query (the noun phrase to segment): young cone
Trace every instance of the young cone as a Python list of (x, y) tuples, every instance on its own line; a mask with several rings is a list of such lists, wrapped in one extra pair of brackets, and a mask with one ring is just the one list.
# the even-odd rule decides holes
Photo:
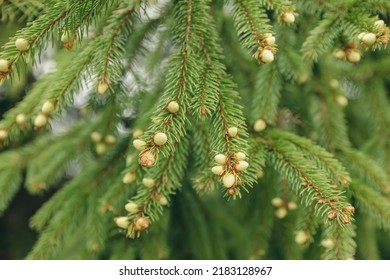
[(286, 11), (288, 12), (284, 12), (281, 17), (282, 21), (288, 24), (291, 24), (295, 22), (295, 16), (293, 12), (291, 11)]
[(223, 185), (227, 188), (231, 188), (236, 183), (236, 179), (234, 175), (230, 173), (226, 173), (223, 177)]
[(124, 229), (127, 229), (130, 223), (129, 222), (128, 218), (124, 216), (120, 216), (122, 217), (116, 217), (114, 220), (117, 226)]
[(2, 129), (0, 129), (0, 141), (4, 141), (8, 136), (8, 132), (6, 130)]
[(0, 59), (0, 72), (6, 73), (9, 72), (9, 68), (10, 66), (9, 61), (4, 59)]
[(156, 154), (154, 152), (147, 150), (149, 151), (145, 151), (140, 154), (139, 161), (140, 165), (144, 167), (150, 167), (156, 164), (157, 160)]
[(258, 59), (262, 62), (267, 64), (268, 63), (272, 62), (274, 59), (274, 54), (272, 53), (273, 52), (267, 49), (265, 49), (260, 52), (259, 51)]
[(159, 132), (154, 135), (153, 140), (154, 144), (158, 146), (162, 146), (166, 144), (168, 140), (167, 135), (165, 133)]
[(133, 145), (136, 149), (141, 151), (145, 149), (146, 145), (146, 142), (139, 139), (135, 139), (133, 142)]
[(138, 206), (137, 204), (133, 202), (130, 202), (126, 204), (125, 207), (126, 211), (130, 213), (134, 213), (138, 211)]
[(227, 160), (227, 157), (223, 154), (217, 154), (215, 157), (215, 162), (218, 164), (222, 165), (226, 164)]
[(168, 103), (167, 107), (167, 111), (173, 114), (177, 113), (179, 110), (179, 105), (176, 101), (172, 101)]
[(29, 45), (30, 45), (29, 41), (23, 38), (18, 38), (17, 40), (16, 38), (15, 45), (16, 47), (19, 51), (23, 52), (28, 50), (29, 49)]
[(149, 219), (145, 217), (141, 217), (137, 219), (136, 219), (135, 223), (134, 228), (136, 231), (143, 231), (147, 229), (149, 227), (150, 223)]

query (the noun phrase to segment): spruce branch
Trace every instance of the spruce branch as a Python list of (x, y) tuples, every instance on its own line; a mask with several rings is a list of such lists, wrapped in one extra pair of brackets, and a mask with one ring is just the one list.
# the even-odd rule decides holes
[[(244, 1), (240, 0), (233, 1), (233, 18), (236, 29), (242, 45), (260, 62), (267, 63), (273, 61), (273, 55), (276, 51), (276, 46), (273, 41), (271, 44), (267, 39), (272, 33), (272, 29), (267, 16), (257, 3), (257, 1), (251, 0)], [(272, 55), (272, 59), (267, 57)]]
[(314, 203), (309, 207), (301, 210), (301, 214), (298, 218), (295, 235), (295, 242), (300, 245), (306, 246), (313, 242), (316, 234), (320, 227), (321, 221), (316, 215), (316, 203)]
[(299, 47), (296, 46), (297, 42), (292, 38), (286, 34), (286, 38), (284, 43), (279, 44), (280, 51), (278, 55), (278, 59), (277, 61), (278, 67), (278, 71), (288, 80), (294, 80), (299, 83), (304, 83), (309, 79), (312, 74), (310, 71), (310, 63), (302, 57), (299, 51)]
[(255, 121), (261, 119), (270, 124), (275, 124), (277, 114), (281, 95), (282, 83), (281, 77), (279, 73), (279, 69), (276, 63), (272, 64), (266, 65), (261, 68), (258, 72), (256, 76), (256, 81), (255, 88), (257, 93), (254, 98), (252, 105), (252, 119)]
[[(219, 57), (222, 55), (217, 51), (219, 47), (217, 43), (212, 41), (216, 34), (207, 34), (205, 31), (202, 47), (201, 49), (206, 59), (201, 77), (201, 82), (197, 88), (192, 100), (190, 108), (194, 117), (200, 119), (204, 119), (217, 109), (218, 97), (218, 90), (220, 86), (220, 80), (224, 70), (224, 66), (218, 62)], [(212, 32), (214, 29), (212, 22), (206, 22), (210, 29)]]
[(375, 224), (389, 232), (390, 228), (390, 199), (377, 190), (371, 188), (362, 182), (356, 179), (351, 186), (351, 191), (353, 195), (357, 201), (357, 205), (361, 211), (364, 211), (372, 220)]
[(308, 36), (302, 46), (301, 51), (306, 59), (317, 61), (320, 56), (325, 53), (332, 49), (334, 45), (334, 41), (339, 34), (339, 29), (336, 23), (338, 18), (332, 15), (328, 15), (328, 16), (321, 20), (319, 24), (315, 28), (310, 31)]
[(0, 5), (0, 21), (4, 22), (8, 22), (19, 21), (17, 22), (29, 21), (33, 19), (38, 16), (41, 11), (45, 8), (44, 0), (28, 0), (26, 1), (8, 1)]
[[(79, 10), (80, 7), (78, 1), (70, 5), (63, 2), (57, 2), (50, 6), (44, 14), (34, 21), (32, 22), (31, 26), (25, 28), (18, 31), (14, 37), (10, 38), (9, 42), (3, 46), (2, 50), (0, 53), (0, 58), (8, 61), (8, 72), (1, 72), (0, 80), (4, 80), (8, 75), (13, 76), (15, 71), (12, 70), (15, 68), (19, 75), (20, 74), (24, 60), (28, 58), (34, 63), (36, 58), (36, 52), (38, 52), (38, 57), (40, 57), (42, 51), (46, 45), (47, 42), (51, 37), (52, 43), (55, 39), (54, 34), (62, 33), (65, 25), (66, 26), (69, 20), (72, 22), (72, 26), (78, 26), (76, 27), (86, 26), (97, 14), (107, 9), (102, 8), (107, 5), (106, 1), (101, 0), (97, 1), (88, 0), (83, 6), (83, 10)], [(16, 39), (21, 39), (25, 40), (26, 44), (23, 49), (15, 45)], [(77, 17), (79, 12), (81, 12), (85, 15), (79, 22), (79, 17)], [(70, 31), (66, 31), (68, 36), (72, 37)], [(68, 41), (74, 41), (74, 38), (68, 38)]]
[(195, 168), (193, 178), (193, 185), (197, 192), (201, 194), (214, 191), (215, 189), (215, 180), (214, 176), (210, 171), (213, 165), (213, 161), (210, 156), (212, 153), (210, 144), (209, 133), (210, 127), (206, 121), (194, 121), (195, 125), (192, 126), (192, 133), (194, 141), (192, 150), (194, 155), (196, 155), (195, 164)]
[[(270, 242), (273, 232), (273, 228), (275, 225), (275, 219), (271, 219), (273, 213), (272, 200), (276, 192), (276, 188), (268, 186), (273, 186), (277, 184), (278, 176), (272, 169), (268, 168), (264, 170), (263, 175), (256, 183), (250, 196), (243, 198), (243, 204), (249, 206), (245, 208), (244, 215), (249, 215), (251, 218), (250, 228), (253, 236), (248, 243), (249, 251), (249, 257), (247, 254), (245, 258), (252, 259), (266, 259), (268, 250), (269, 250), (271, 242)], [(270, 182), (270, 184), (265, 185), (264, 182)], [(254, 157), (252, 158), (256, 159), (259, 157)]]
[[(39, 129), (46, 126), (50, 119), (53, 112), (42, 114), (43, 104), (48, 101), (53, 104), (53, 107), (59, 112), (61, 108), (74, 101), (72, 97), (67, 95), (68, 92), (74, 93), (81, 87), (80, 82), (85, 74), (86, 69), (94, 57), (94, 48), (90, 46), (83, 49), (85, 50), (73, 58), (77, 60), (69, 59), (63, 65), (64, 72), (60, 71), (48, 74), (38, 82), (27, 97), (15, 107), (7, 113), (4, 119), (0, 123), (0, 127), (8, 131), (10, 140), (16, 141), (21, 136), (21, 132), (34, 128)], [(34, 123), (39, 114), (45, 118), (46, 122), (38, 126)], [(22, 123), (18, 123), (17, 116), (23, 116), (27, 119)]]
[(372, 10), (373, 13), (379, 13), (385, 15), (389, 15), (390, 13), (390, 4), (388, 1), (384, 0), (367, 0), (360, 4), (363, 6), (362, 8), (368, 9)]
[[(171, 56), (166, 85), (164, 90), (163, 99), (159, 102), (157, 111), (153, 117), (153, 122), (142, 137), (142, 140), (146, 142), (146, 146), (140, 154), (140, 163), (142, 160), (142, 156), (147, 152), (157, 159), (150, 165), (154, 165), (157, 161), (158, 152), (162, 152), (166, 158), (174, 149), (174, 142), (180, 143), (180, 139), (186, 134), (185, 130), (185, 126), (188, 122), (187, 114), (188, 100), (191, 95), (190, 89), (195, 87), (197, 75), (198, 74), (195, 53), (190, 51), (191, 48), (190, 43), (192, 27), (192, 0), (188, 1), (180, 1), (175, 10), (175, 16), (177, 19), (177, 24), (174, 29), (176, 44), (182, 48), (174, 52)], [(153, 140), (155, 133), (162, 133), (170, 140), (162, 145), (157, 145)], [(175, 102), (174, 105), (179, 110), (173, 110), (168, 107), (171, 102)]]
[[(129, 212), (128, 217), (127, 234), (130, 238), (139, 237), (142, 231), (148, 229), (150, 222), (156, 222), (163, 211), (163, 207), (169, 203), (169, 196), (176, 193), (174, 192), (180, 188), (182, 179), (184, 175), (184, 170), (188, 153), (188, 145), (190, 144), (186, 136), (181, 142), (177, 149), (170, 157), (160, 160), (157, 166), (154, 167), (145, 174), (142, 181), (143, 185), (138, 188), (137, 193), (131, 200), (137, 208)], [(140, 221), (144, 222), (141, 226)]]
[(321, 145), (331, 152), (335, 152), (339, 148), (348, 147), (352, 146), (347, 134), (347, 127), (344, 113), (341, 107), (328, 94), (320, 93), (320, 92), (316, 95), (309, 98), (309, 112), (311, 120), (316, 133), (318, 134), (318, 138)]
[[(68, 163), (80, 153), (87, 148), (90, 143), (90, 135), (99, 124), (102, 118), (98, 118), (93, 122), (82, 122), (72, 127), (72, 130), (61, 136), (57, 136), (51, 137), (43, 143), (42, 142), (29, 148), (29, 151), (22, 153), (25, 158), (29, 159), (27, 166), (26, 182), (25, 183), (28, 190), (32, 193), (39, 193), (46, 190), (61, 178)], [(45, 147), (38, 152), (34, 149), (37, 146)]]
[(321, 244), (324, 249), (322, 256), (323, 259), (350, 260), (354, 258), (356, 250), (356, 243), (354, 239), (356, 235), (355, 227), (353, 224), (342, 226), (336, 223), (329, 225), (325, 226), (322, 236), (322, 240)]
[(359, 151), (350, 148), (348, 149), (342, 149), (339, 155), (340, 159), (346, 163), (348, 162), (348, 168), (355, 178), (360, 178), (361, 181), (365, 183), (372, 188), (382, 193), (389, 193), (390, 180), (385, 170), (377, 163), (372, 159), (363, 153)]
[(366, 105), (370, 113), (371, 118), (370, 124), (374, 129), (377, 135), (378, 141), (383, 150), (384, 160), (387, 166), (387, 171), (390, 171), (390, 144), (387, 140), (390, 136), (390, 132), (389, 128), (390, 122), (390, 115), (389, 111), (390, 105), (387, 99), (386, 94), (386, 90), (385, 86), (382, 82), (378, 80), (374, 80), (370, 85), (364, 86), (368, 94), (362, 96), (363, 101)]
[[(67, 194), (69, 199), (58, 201), (60, 203), (54, 203), (51, 201), (38, 211), (32, 220), (32, 226), (44, 227), (38, 240), (27, 257), (29, 259), (49, 259), (54, 257), (60, 247), (79, 230), (83, 230), (82, 223), (84, 220), (83, 218), (87, 211), (85, 200), (91, 191), (98, 187), (105, 181), (110, 179), (112, 175), (116, 173), (119, 168), (120, 163), (113, 164), (120, 153), (122, 153), (127, 146), (127, 141), (123, 141), (122, 144), (117, 146), (115, 151), (103, 160), (91, 165), (84, 173), (79, 175), (67, 184), (55, 195), (58, 200), (63, 199), (63, 195), (69, 191), (71, 195)], [(99, 204), (97, 202), (93, 204), (98, 210)], [(95, 176), (98, 172), (99, 176)], [(99, 213), (99, 210), (94, 213)]]
[[(244, 184), (252, 185), (251, 177), (245, 178), (244, 173), (248, 166), (248, 164), (245, 160), (247, 152), (247, 140), (248, 134), (246, 130), (245, 120), (241, 110), (241, 105), (234, 101), (239, 97), (237, 93), (234, 89), (234, 84), (231, 82), (230, 77), (226, 75), (221, 82), (221, 87), (218, 98), (219, 98), (217, 110), (210, 120), (211, 150), (216, 153), (215, 157), (216, 163), (221, 166), (222, 172), (217, 172), (213, 171), (213, 173), (221, 177), (225, 190), (225, 195), (234, 197), (241, 196), (240, 188), (242, 188), (247, 191)], [(238, 131), (239, 135), (232, 136), (230, 129), (233, 127)], [(244, 161), (245, 168), (242, 170), (237, 166)], [(230, 178), (234, 182), (225, 183), (226, 178)], [(223, 162), (219, 162), (216, 157), (224, 158)], [(243, 155), (238, 157), (237, 152)]]
[(331, 154), (321, 147), (313, 143), (307, 139), (285, 131), (275, 129), (269, 132), (272, 138), (278, 139), (282, 141), (284, 140), (289, 142), (293, 144), (301, 149), (305, 156), (315, 161), (317, 166), (322, 169), (327, 170), (327, 172), (334, 181), (334, 182), (339, 183), (345, 187), (351, 180), (350, 176), (343, 165)]
[(9, 151), (0, 155), (0, 210), (0, 217), (7, 208), (12, 199), (16, 194), (19, 189), (20, 185), (22, 181), (22, 174), (19, 166), (20, 156), (17, 152), (13, 151)]
[(380, 253), (379, 249), (377, 245), (378, 235), (377, 229), (375, 224), (370, 217), (363, 214), (358, 211), (358, 216), (357, 221), (359, 221), (356, 239), (357, 247), (357, 254), (358, 258), (364, 259), (375, 260), (380, 260)]
[(121, 5), (118, 10), (114, 11), (112, 16), (107, 21), (108, 25), (104, 29), (99, 42), (98, 45), (100, 45), (98, 57), (104, 58), (99, 60), (98, 59), (95, 66), (97, 70), (96, 74), (99, 79), (97, 91), (102, 94), (105, 93), (111, 83), (117, 83), (120, 78), (123, 71), (121, 59), (124, 55), (124, 49), (131, 32), (132, 22), (132, 18), (134, 15), (136, 7), (129, 8), (125, 9), (126, 5)]
[(313, 166), (309, 159), (304, 157), (294, 144), (286, 142), (277, 138), (273, 138), (271, 133), (272, 140), (265, 142), (269, 150), (270, 159), (273, 164), (275, 169), (287, 178), (291, 187), (306, 206), (311, 207), (309, 206), (316, 202), (316, 215), (322, 219), (326, 218), (333, 223), (350, 224), (353, 212), (348, 210), (350, 206), (346, 199), (345, 195), (337, 187), (333, 185), (328, 176), (320, 172), (317, 167)]

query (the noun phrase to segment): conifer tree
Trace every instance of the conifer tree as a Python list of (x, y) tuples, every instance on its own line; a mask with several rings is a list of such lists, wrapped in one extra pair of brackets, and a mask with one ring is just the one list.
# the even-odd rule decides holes
[[(28, 225), (38, 233), (37, 241), (25, 257), (29, 259), (366, 259), (389, 258), (390, 202), (390, 120), (389, 87), (390, 55), (386, 49), (390, 36), (390, 2), (385, 0), (295, 0), (174, 0), (170, 1), (134, 0), (31, 0), (23, 1), (1, 0), (0, 15), (2, 27), (17, 21), (22, 27), (7, 39), (0, 52), (0, 215), (7, 215), (7, 208), (22, 187), (33, 196), (52, 194), (31, 217)], [(32, 70), (35, 78), (16, 98), (11, 92)], [(48, 61), (55, 65), (53, 69), (37, 72)]]

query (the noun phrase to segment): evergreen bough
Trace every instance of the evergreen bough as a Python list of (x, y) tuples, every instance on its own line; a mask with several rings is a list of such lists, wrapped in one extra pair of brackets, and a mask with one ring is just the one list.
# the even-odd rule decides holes
[(40, 233), (27, 259), (56, 259), (60, 258), (159, 259), (179, 258), (218, 259), (304, 258), (323, 259), (381, 258), (376, 235), (388, 235), (390, 222), (390, 146), (390, 108), (388, 97), (390, 55), (386, 49), (390, 35), (388, 25), (390, 6), (388, 1), (276, 0), (259, 1), (251, 0), (218, 1), (202, 0), (151, 1), (131, 0), (30, 0), (26, 1), (0, 1), (0, 19), (5, 23), (15, 21), (25, 25), (2, 48), (0, 54), (0, 93), (6, 95), (15, 82), (43, 60), (48, 49), (55, 48), (56, 69), (40, 76), (18, 103), (8, 110), (1, 108), (0, 133), (0, 214), (5, 211), (20, 187), (25, 186), (32, 195), (42, 194), (55, 187), (55, 194), (31, 217), (30, 226)]

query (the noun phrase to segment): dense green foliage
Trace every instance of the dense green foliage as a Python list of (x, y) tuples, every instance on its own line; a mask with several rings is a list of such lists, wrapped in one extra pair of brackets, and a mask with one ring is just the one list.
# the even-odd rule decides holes
[[(170, 1), (114, 0), (0, 1), (0, 17), (3, 26), (14, 24), (24, 25), (1, 47), (0, 56), (0, 215), (4, 214), (18, 191), (24, 187), (32, 196), (49, 194), (49, 199), (31, 216), (29, 226), (38, 232), (38, 238), (25, 258), (32, 259), (265, 259), (378, 259), (387, 257), (390, 223), (390, 119), (389, 88), (390, 56), (386, 48), (390, 38), (388, 1), (330, 0), (297, 1), (279, 0), (174, 0)], [(18, 94), (12, 89), (33, 71), (34, 81)], [(55, 68), (38, 75), (36, 70), (47, 61), (55, 62)]]

